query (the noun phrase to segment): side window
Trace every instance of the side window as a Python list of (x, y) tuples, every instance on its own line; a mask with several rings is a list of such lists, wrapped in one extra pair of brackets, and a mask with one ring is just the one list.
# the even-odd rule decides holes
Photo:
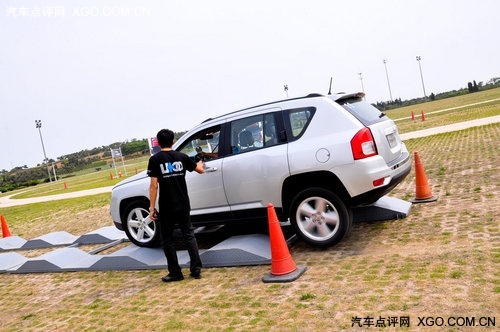
[(232, 154), (235, 154), (253, 150), (263, 148), (265, 143), (264, 136), (264, 114), (250, 117), (233, 121), (230, 128), (231, 138), (231, 146)]
[(197, 156), (207, 160), (219, 158), (219, 150), (220, 126), (216, 126), (210, 128), (204, 129), (198, 132), (193, 135), (180, 146), (177, 150), (184, 153), (193, 158)]
[(288, 121), (289, 119), (288, 125), (291, 136), (291, 140), (297, 139), (304, 133), (312, 118), (315, 112), (315, 108), (311, 107), (307, 108), (293, 109), (287, 111), (288, 115)]
[(274, 112), (250, 117), (233, 121), (230, 126), (230, 142), (232, 154), (236, 154), (279, 144), (277, 126)]

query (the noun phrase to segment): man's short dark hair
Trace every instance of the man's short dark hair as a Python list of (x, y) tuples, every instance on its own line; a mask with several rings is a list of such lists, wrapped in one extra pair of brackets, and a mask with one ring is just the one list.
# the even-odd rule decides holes
[(157, 133), (157, 137), (158, 143), (159, 144), (161, 148), (171, 148), (173, 144), (174, 136), (174, 132), (168, 129), (162, 129)]

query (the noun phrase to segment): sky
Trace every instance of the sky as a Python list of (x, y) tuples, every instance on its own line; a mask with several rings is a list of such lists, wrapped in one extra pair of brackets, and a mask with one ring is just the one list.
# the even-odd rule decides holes
[[(500, 49), (498, 21), (500, 0), (438, 0), (350, 0), (341, 2), (330, 0), (258, 0), (248, 1), (226, 0), (0, 0), (0, 170), (23, 166), (33, 167), (43, 162), (44, 156), (40, 136), (41, 132), (47, 157), (55, 160), (61, 156), (118, 142), (154, 137), (161, 127), (183, 132), (208, 118), (255, 105), (291, 97), (300, 97), (313, 92), (327, 94), (332, 76), (332, 92), (365, 92), (369, 102), (422, 97), (425, 89), (427, 95), (467, 87), (467, 81), (485, 82), (500, 75)], [(40, 132), (36, 127), (35, 120), (41, 120)]]

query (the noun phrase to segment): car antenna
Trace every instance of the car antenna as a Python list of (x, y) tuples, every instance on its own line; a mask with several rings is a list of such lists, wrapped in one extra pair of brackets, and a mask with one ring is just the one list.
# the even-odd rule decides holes
[(332, 78), (331, 76), (330, 81), (329, 90), (328, 95), (331, 95), (332, 79)]

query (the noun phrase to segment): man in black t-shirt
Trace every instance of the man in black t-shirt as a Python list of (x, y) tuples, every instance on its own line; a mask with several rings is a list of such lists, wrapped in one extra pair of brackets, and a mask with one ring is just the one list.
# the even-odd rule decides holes
[[(190, 217), (190, 204), (185, 177), (186, 171), (195, 171), (200, 174), (204, 172), (204, 165), (202, 161), (197, 163), (183, 153), (171, 149), (175, 134), (169, 129), (163, 129), (158, 132), (157, 137), (161, 151), (149, 158), (147, 174), (150, 178), (150, 218), (155, 221), (160, 232), (162, 247), (166, 257), (169, 273), (161, 279), (165, 282), (179, 281), (184, 279), (178, 260), (173, 235), (175, 224), (179, 224), (190, 258), (190, 275), (197, 279), (201, 278), (201, 269), (202, 265), (195, 236)], [(158, 201), (159, 211), (154, 210), (159, 187), (160, 191)]]

